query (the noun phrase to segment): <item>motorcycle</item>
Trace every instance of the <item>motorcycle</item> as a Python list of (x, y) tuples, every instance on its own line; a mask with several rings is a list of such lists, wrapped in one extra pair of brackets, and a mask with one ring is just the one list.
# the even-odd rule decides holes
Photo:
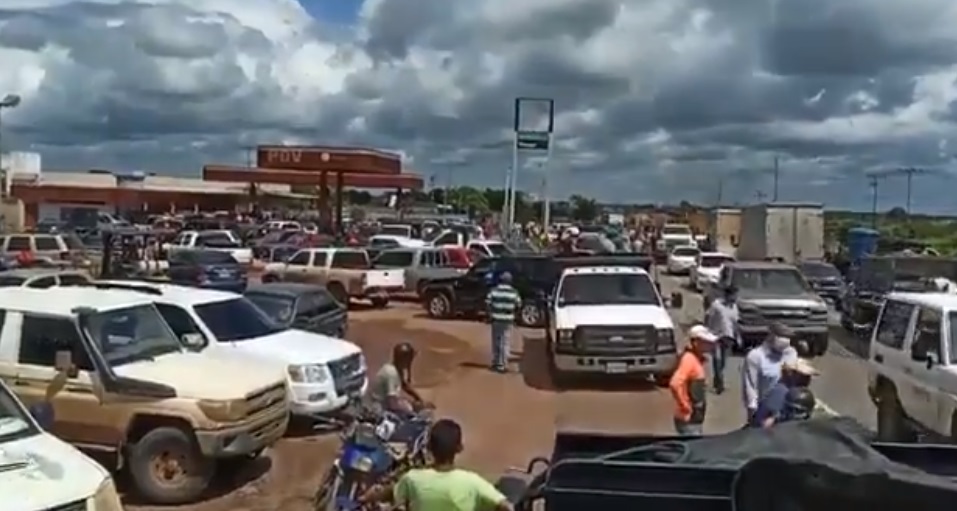
[(358, 500), (373, 486), (391, 484), (409, 469), (426, 465), (426, 438), (431, 419), (431, 413), (421, 412), (407, 421), (387, 412), (380, 417), (359, 417), (342, 433), (343, 445), (337, 458), (316, 493), (314, 499), (316, 511), (361, 511), (365, 506)]

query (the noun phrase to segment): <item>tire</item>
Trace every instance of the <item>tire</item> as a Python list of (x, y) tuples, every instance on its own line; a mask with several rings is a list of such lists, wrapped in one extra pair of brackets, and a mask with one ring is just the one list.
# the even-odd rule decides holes
[(536, 327), (542, 325), (544, 315), (540, 305), (533, 303), (523, 304), (522, 305), (519, 312), (519, 319), (521, 326), (532, 327)]
[(264, 274), (261, 278), (262, 283), (273, 283), (278, 282), (280, 281), (279, 277), (273, 274), (267, 274)]
[(429, 316), (436, 319), (446, 319), (452, 316), (452, 312), (451, 301), (446, 293), (438, 291), (427, 294), (426, 299), (426, 308)]
[(818, 356), (823, 356), (827, 353), (829, 346), (829, 335), (824, 335), (817, 339), (813, 346), (813, 355), (817, 357)]
[(204, 458), (192, 435), (187, 431), (174, 427), (159, 427), (147, 433), (130, 447), (127, 460), (130, 475), (138, 492), (152, 504), (173, 505), (190, 503), (198, 499), (209, 485), (215, 472), (215, 464), (212, 460)]
[(388, 306), (389, 300), (388, 298), (380, 298), (372, 298), (371, 301), (372, 306), (376, 308), (384, 308)]
[(334, 282), (329, 284), (327, 288), (329, 292), (336, 300), (338, 302), (344, 306), (348, 308), (349, 302), (349, 296), (345, 289), (339, 282)]
[(341, 476), (336, 467), (332, 467), (325, 476), (314, 494), (313, 503), (313, 508), (317, 511), (335, 510), (335, 496), (338, 492), (342, 482)]
[(879, 393), (879, 400), (877, 404), (877, 440), (887, 442), (901, 442), (906, 440), (909, 436), (908, 428), (904, 419), (903, 411), (895, 390), (892, 386), (886, 384), (881, 386)]

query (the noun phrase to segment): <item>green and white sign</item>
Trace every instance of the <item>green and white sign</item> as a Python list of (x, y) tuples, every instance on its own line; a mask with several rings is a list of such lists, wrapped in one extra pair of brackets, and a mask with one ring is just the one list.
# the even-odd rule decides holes
[(547, 132), (517, 132), (516, 139), (516, 150), (534, 150), (547, 151), (549, 148), (551, 135)]

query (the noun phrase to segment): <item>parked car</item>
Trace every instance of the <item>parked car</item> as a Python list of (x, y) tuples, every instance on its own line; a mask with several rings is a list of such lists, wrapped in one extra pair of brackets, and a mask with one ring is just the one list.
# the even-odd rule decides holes
[(18, 233), (0, 236), (0, 252), (11, 255), (15, 255), (21, 252), (31, 252), (36, 259), (46, 260), (52, 263), (84, 267), (89, 266), (90, 262), (87, 257), (86, 248), (83, 242), (76, 234), (68, 233), (35, 234), (29, 233)]
[(430, 281), (438, 279), (453, 278), (465, 273), (466, 269), (453, 267), (446, 251), (436, 248), (399, 248), (387, 250), (379, 254), (372, 263), (374, 268), (404, 270), (404, 292), (413, 293), (420, 299), (421, 297), (423, 286)]
[(179, 250), (169, 254), (169, 278), (172, 283), (240, 293), (246, 288), (248, 281), (248, 270), (242, 265), (238, 263), (230, 253), (217, 251), (203, 250)]
[(252, 263), (253, 255), (251, 248), (243, 247), (241, 241), (232, 231), (224, 229), (203, 231), (188, 230), (180, 232), (174, 240), (165, 247), (170, 255), (177, 252), (187, 250), (201, 250), (220, 251), (230, 254), (239, 264), (248, 265)]
[(0, 272), (0, 287), (17, 287), (21, 286), (33, 288), (49, 288), (59, 286), (89, 285), (92, 281), (88, 273), (78, 270), (50, 268), (20, 268)]
[(844, 296), (845, 286), (843, 277), (835, 266), (824, 261), (804, 261), (797, 265), (799, 269), (805, 278), (818, 293), (821, 296), (832, 303), (837, 303)]
[(668, 253), (666, 263), (666, 269), (669, 274), (674, 275), (688, 275), (695, 266), (701, 252), (697, 247), (691, 246), (676, 246)]
[(275, 283), (255, 284), (247, 288), (244, 295), (273, 319), (281, 325), (340, 338), (344, 337), (347, 330), (348, 310), (324, 287), (319, 285), (298, 283), (277, 282)]
[(262, 278), (262, 282), (298, 282), (324, 285), (341, 303), (348, 304), (351, 298), (369, 299), (374, 307), (385, 307), (389, 301), (389, 293), (400, 291), (404, 288), (404, 276), (402, 270), (372, 270), (367, 252), (363, 249), (341, 248), (309, 248), (301, 250), (282, 263), (271, 263), (266, 266)]

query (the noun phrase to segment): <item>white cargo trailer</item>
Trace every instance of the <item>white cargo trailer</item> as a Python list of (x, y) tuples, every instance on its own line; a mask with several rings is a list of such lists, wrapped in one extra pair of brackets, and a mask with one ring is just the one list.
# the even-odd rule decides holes
[(765, 260), (780, 259), (791, 264), (801, 260), (821, 259), (824, 255), (824, 218), (823, 205), (811, 203), (784, 203), (778, 202), (744, 207), (741, 214), (741, 233), (736, 255), (741, 260)]

